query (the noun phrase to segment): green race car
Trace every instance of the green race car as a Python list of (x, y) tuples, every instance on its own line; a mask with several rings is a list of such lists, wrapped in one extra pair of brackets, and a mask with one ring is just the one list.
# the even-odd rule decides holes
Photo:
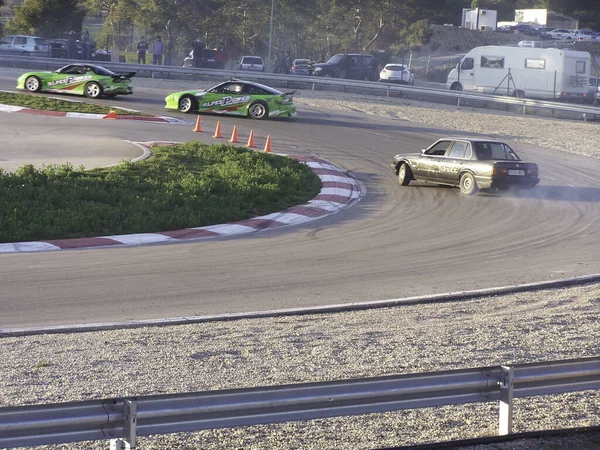
[(24, 89), (34, 93), (39, 91), (84, 95), (90, 98), (97, 98), (101, 96), (112, 97), (119, 95), (126, 95), (134, 93), (131, 83), (131, 79), (136, 72), (115, 73), (101, 66), (90, 64), (69, 64), (53, 72), (29, 72), (22, 75), (18, 78), (17, 89)]
[(211, 113), (249, 116), (256, 119), (263, 119), (275, 117), (291, 117), (296, 115), (296, 109), (293, 103), (293, 92), (283, 93), (273, 88), (257, 83), (247, 81), (234, 80), (225, 82), (206, 90), (174, 92), (165, 98), (167, 109), (175, 109), (185, 113), (197, 111)]

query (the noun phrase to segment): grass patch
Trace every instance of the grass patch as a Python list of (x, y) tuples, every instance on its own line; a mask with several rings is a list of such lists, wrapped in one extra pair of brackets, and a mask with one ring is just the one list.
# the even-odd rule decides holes
[(231, 222), (278, 211), (306, 202), (318, 194), (322, 183), (309, 167), (293, 159), (224, 144), (208, 145), (195, 141), (171, 146), (156, 146), (152, 148), (153, 157), (137, 163), (123, 162), (117, 166), (90, 170), (74, 169), (70, 164), (45, 166), (39, 170), (30, 165), (26, 165), (11, 173), (0, 170), (0, 242), (11, 242), (85, 237), (163, 231)]
[(137, 112), (124, 110), (116, 108), (82, 102), (76, 102), (35, 95), (23, 94), (18, 93), (0, 92), (0, 104), (16, 106), (21, 106), (29, 108), (50, 111), (71, 112), (101, 114), (108, 114), (112, 109), (119, 115), (147, 115)]

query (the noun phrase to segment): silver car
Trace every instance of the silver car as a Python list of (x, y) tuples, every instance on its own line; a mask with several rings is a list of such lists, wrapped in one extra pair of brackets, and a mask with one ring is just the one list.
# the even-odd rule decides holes
[(50, 44), (48, 39), (32, 36), (12, 35), (14, 36), (7, 36), (1, 39), (0, 40), (0, 54), (4, 54), (26, 56), (50, 56)]
[(240, 62), (238, 69), (240, 70), (257, 71), (264, 72), (265, 70), (264, 62), (262, 58), (257, 56), (243, 56)]

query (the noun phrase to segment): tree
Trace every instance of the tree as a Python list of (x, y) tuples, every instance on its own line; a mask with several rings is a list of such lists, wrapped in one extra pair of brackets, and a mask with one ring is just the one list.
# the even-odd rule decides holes
[(80, 32), (86, 11), (79, 0), (28, 0), (20, 7), (15, 7), (15, 14), (12, 22), (7, 25), (7, 31), (19, 33), (37, 35), (47, 37), (62, 35), (63, 32), (72, 30)]

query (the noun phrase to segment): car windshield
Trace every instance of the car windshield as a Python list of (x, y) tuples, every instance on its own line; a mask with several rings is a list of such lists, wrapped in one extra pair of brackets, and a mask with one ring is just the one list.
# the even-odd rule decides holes
[(262, 65), (263, 63), (262, 59), (259, 57), (245, 57), (244, 56), (242, 64), (247, 64)]
[(296, 59), (298, 60), (294, 60), (294, 65), (308, 65), (308, 60), (306, 59)]
[(520, 161), (520, 159), (512, 149), (507, 145), (503, 143), (493, 142), (477, 142), (473, 144), (478, 160), (497, 160)]
[(405, 70), (405, 66), (401, 65), (387, 65), (386, 64), (385, 69), (392, 71), (401, 71)]
[(336, 64), (340, 62), (344, 55), (342, 54), (337, 54), (333, 56), (327, 61), (327, 64)]

